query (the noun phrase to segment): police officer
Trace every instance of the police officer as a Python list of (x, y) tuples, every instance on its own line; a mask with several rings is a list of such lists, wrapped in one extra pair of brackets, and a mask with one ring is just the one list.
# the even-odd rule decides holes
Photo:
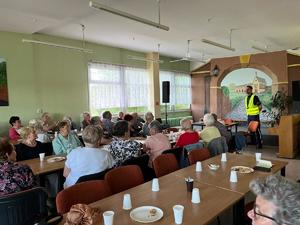
[[(258, 148), (262, 148), (262, 140), (260, 128), (260, 120), (259, 116), (260, 112), (262, 109), (262, 105), (258, 97), (252, 93), (253, 89), (253, 87), (252, 86), (248, 86), (247, 85), (246, 90), (247, 95), (245, 99), (245, 104), (248, 120), (248, 124), (252, 121), (258, 121), (259, 123), (256, 133), (256, 143), (258, 147)], [(253, 135), (252, 134), (251, 139), (253, 143), (254, 141)]]

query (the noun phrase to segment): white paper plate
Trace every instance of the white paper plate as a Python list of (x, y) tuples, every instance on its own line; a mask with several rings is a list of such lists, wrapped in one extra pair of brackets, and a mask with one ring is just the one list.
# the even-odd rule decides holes
[(47, 163), (48, 162), (50, 163), (57, 162), (65, 160), (65, 157), (54, 157), (47, 159)]
[[(133, 209), (130, 213), (130, 216), (132, 220), (142, 223), (149, 223), (154, 222), (160, 220), (163, 216), (163, 212), (160, 208), (153, 206), (144, 206)], [(151, 211), (155, 211), (152, 213), (151, 215)]]
[(239, 173), (250, 173), (254, 172), (254, 169), (249, 167), (241, 166), (235, 166), (230, 169), (236, 171)]

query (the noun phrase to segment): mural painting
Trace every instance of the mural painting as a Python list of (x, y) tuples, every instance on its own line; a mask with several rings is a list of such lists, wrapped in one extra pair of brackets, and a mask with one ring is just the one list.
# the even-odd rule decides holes
[[(253, 93), (258, 96), (262, 104), (263, 108), (266, 112), (270, 111), (271, 107), (272, 87), (272, 79), (266, 74), (262, 71), (256, 69), (250, 68), (244, 68), (235, 70), (226, 75), (226, 77), (222, 80), (221, 85), (223, 96), (223, 114), (224, 118), (231, 118), (235, 120), (247, 120), (247, 118), (244, 101), (246, 96), (245, 89), (247, 85), (253, 86)], [(260, 114), (261, 121), (266, 121), (267, 119), (266, 115), (263, 113)]]
[(9, 105), (8, 98), (8, 94), (7, 79), (6, 62), (3, 58), (0, 58), (0, 106), (7, 106)]

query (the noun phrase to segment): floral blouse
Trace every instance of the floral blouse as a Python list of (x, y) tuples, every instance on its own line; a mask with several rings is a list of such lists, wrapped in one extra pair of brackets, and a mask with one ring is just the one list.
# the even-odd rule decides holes
[(112, 141), (109, 147), (109, 150), (114, 159), (116, 163), (116, 166), (120, 166), (126, 160), (131, 158), (140, 156), (141, 152), (140, 149), (140, 145), (138, 142), (131, 140), (124, 140), (120, 138), (114, 137), (113, 137)]
[(21, 191), (24, 190), (29, 189), (35, 186), (36, 184), (35, 178), (32, 171), (31, 170), (27, 165), (24, 165), (8, 161), (4, 161), (0, 162), (0, 196)]

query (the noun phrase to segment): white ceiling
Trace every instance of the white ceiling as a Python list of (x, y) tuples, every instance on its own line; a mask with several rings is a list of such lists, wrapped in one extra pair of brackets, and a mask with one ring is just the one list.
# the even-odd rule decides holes
[[(157, 50), (157, 43), (161, 44), (160, 50), (162, 54), (177, 57), (185, 56), (188, 38), (192, 40), (190, 48), (191, 57), (200, 59), (204, 53), (204, 58), (213, 58), (238, 55), (249, 53), (257, 53), (260, 52), (251, 48), (253, 44), (262, 48), (267, 45), (270, 51), (275, 51), (300, 47), (300, 0), (294, 0), (184, 0), (161, 0), (161, 23), (170, 27), (170, 31), (165, 31), (118, 16), (94, 9), (89, 7), (89, 0), (0, 0), (0, 30), (25, 33), (29, 34), (36, 33), (42, 33), (76, 39), (81, 39), (82, 35), (80, 24), (84, 24), (86, 28), (86, 40), (92, 42), (141, 51), (148, 52)], [(94, 0), (100, 3), (154, 21), (158, 22), (158, 11), (157, 0)], [(200, 39), (204, 38), (224, 44), (229, 46), (229, 32), (231, 28), (237, 29), (232, 32), (232, 46), (237, 50), (233, 52), (202, 43)]]

